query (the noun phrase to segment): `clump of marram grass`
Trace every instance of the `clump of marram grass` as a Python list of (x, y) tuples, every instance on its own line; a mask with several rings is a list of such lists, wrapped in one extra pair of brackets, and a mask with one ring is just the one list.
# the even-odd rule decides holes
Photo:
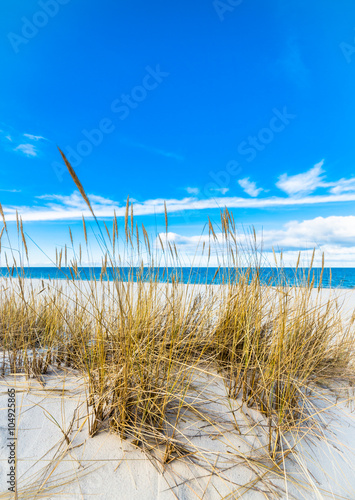
[[(178, 409), (183, 400), (182, 395), (188, 386), (191, 368), (194, 364), (190, 362), (192, 352), (196, 350), (198, 334), (201, 327), (198, 323), (191, 325), (189, 305), (182, 307), (176, 308), (176, 297), (171, 296), (177, 293), (166, 287), (166, 304), (162, 303), (155, 284), (149, 283), (145, 286), (138, 286), (137, 296), (133, 304), (126, 298), (132, 295), (126, 291), (133, 285), (128, 283), (125, 287), (126, 299), (120, 306), (120, 312), (113, 328), (109, 326), (109, 333), (106, 341), (110, 356), (105, 355), (105, 363), (94, 372), (93, 384), (94, 406), (100, 414), (96, 421), (103, 421), (105, 407), (110, 428), (119, 432), (122, 437), (131, 436), (140, 441), (145, 441), (156, 434), (162, 438), (171, 436), (176, 423), (168, 419), (168, 411), (173, 419), (179, 415)], [(203, 350), (198, 356), (203, 356)]]
[[(177, 247), (161, 235), (158, 240), (159, 251), (152, 245), (144, 225), (140, 231), (133, 217), (133, 208), (128, 199), (124, 226), (125, 255), (118, 254), (119, 224), (114, 215), (111, 231), (105, 224), (103, 231), (79, 180), (63, 154), (72, 177), (97, 223), (99, 244), (103, 250), (101, 275), (99, 280), (79, 282), (82, 248), (69, 261), (66, 247), (56, 254), (56, 266), (59, 271), (68, 266), (70, 274), (60, 285), (55, 281), (44, 284), (39, 289), (25, 288), (23, 278), (9, 278), (3, 282), (0, 298), (0, 341), (2, 374), (23, 372), (28, 376), (39, 377), (50, 369), (73, 368), (84, 374), (88, 384), (89, 432), (92, 436), (107, 428), (147, 450), (163, 447), (162, 463), (169, 463), (177, 456), (198, 454), (189, 441), (181, 438), (180, 423), (187, 411), (214, 427), (218, 425), (201, 408), (203, 403), (193, 396), (196, 373), (223, 377), (230, 401), (236, 400), (259, 411), (267, 423), (268, 443), (264, 451), (272, 463), (271, 470), (280, 470), (283, 460), (293, 450), (287, 445), (288, 434), (305, 435), (317, 418), (318, 410), (310, 404), (310, 395), (317, 384), (338, 377), (351, 381), (353, 377), (353, 323), (342, 324), (339, 308), (334, 301), (323, 302), (310, 277), (301, 287), (289, 286), (283, 277), (280, 286), (265, 286), (260, 279), (261, 250), (257, 248), (255, 233), (251, 237), (249, 269), (240, 270), (241, 250), (233, 217), (227, 210), (221, 212), (221, 228), (219, 234), (209, 220), (209, 240), (200, 251), (209, 257), (220, 244), (221, 266), (225, 268), (225, 279), (215, 294), (210, 286), (189, 283), (188, 287), (180, 283), (178, 273), (163, 272), (164, 282), (159, 282), (159, 252), (172, 267), (179, 268), (180, 259)], [(18, 219), (17, 228), (22, 241), (22, 256), (29, 257), (22, 222)], [(121, 262), (137, 262), (136, 257), (143, 253), (147, 264), (138, 261), (138, 269), (132, 265), (128, 272), (122, 271)], [(9, 274), (23, 271), (24, 257), (18, 266), (12, 250), (13, 269), (8, 265)], [(84, 218), (83, 230), (88, 255), (90, 246)], [(1, 236), (9, 237), (4, 215), (1, 208), (4, 226)], [(166, 236), (168, 232), (168, 217), (165, 209)], [(242, 432), (236, 422), (236, 432)], [(71, 245), (75, 245), (70, 231)]]
[[(258, 267), (250, 268), (233, 282), (229, 282), (219, 308), (213, 336), (217, 364), (223, 372), (230, 397), (239, 397), (249, 406), (254, 406), (268, 418), (270, 430), (269, 452), (274, 458), (279, 451), (281, 437), (289, 430), (312, 424), (313, 420), (306, 401), (307, 395), (317, 383), (341, 376), (349, 380), (353, 379), (352, 360), (354, 356), (354, 344), (353, 321), (346, 325), (343, 324), (337, 303), (333, 300), (321, 301), (320, 287), (315, 291), (309, 272), (308, 279), (303, 287), (284, 287), (288, 284), (273, 288), (261, 285)], [(238, 250), (236, 243), (234, 223), (227, 210), (221, 214), (226, 253), (237, 256)], [(317, 411), (312, 415), (317, 418)]]
[(29, 376), (38, 376), (45, 373), (55, 358), (58, 331), (62, 328), (61, 318), (57, 311), (51, 307), (52, 298), (48, 295), (36, 296), (31, 291), (25, 295), (23, 279), (5, 279), (0, 292), (0, 344), (2, 352), (3, 362), (1, 368), (3, 376), (9, 370), (14, 373), (24, 372)]

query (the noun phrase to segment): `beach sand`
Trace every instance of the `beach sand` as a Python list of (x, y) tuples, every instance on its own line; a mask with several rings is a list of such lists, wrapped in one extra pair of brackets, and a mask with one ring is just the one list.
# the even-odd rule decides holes
[[(16, 389), (16, 474), (18, 498), (73, 499), (131, 499), (148, 500), (241, 498), (253, 499), (278, 498), (316, 499), (323, 498), (355, 499), (355, 425), (354, 392), (343, 384), (318, 389), (327, 399), (313, 399), (319, 410), (319, 426), (311, 430), (307, 438), (298, 442), (298, 436), (289, 436), (290, 444), (295, 446), (294, 452), (284, 463), (289, 476), (286, 482), (281, 468), (272, 471), (263, 451), (267, 445), (267, 422), (260, 413), (228, 399), (222, 379), (218, 374), (196, 373), (191, 398), (199, 402), (201, 411), (209, 414), (210, 423), (187, 413), (180, 425), (181, 438), (197, 452), (194, 457), (184, 456), (162, 465), (163, 450), (158, 448), (152, 452), (129, 440), (123, 440), (105, 428), (94, 437), (89, 437), (88, 424), (90, 413), (86, 404), (87, 382), (75, 371), (52, 370), (40, 379), (27, 379), (22, 375), (3, 377), (0, 381), (0, 461), (0, 498), (15, 498), (8, 490), (10, 468), (9, 459), (12, 441), (8, 425), (8, 389)], [(325, 289), (321, 292), (325, 299), (334, 294), (343, 305), (343, 315), (350, 316), (355, 308), (355, 292), (348, 290), (329, 291)], [(242, 431), (240, 436), (236, 430), (236, 424)]]

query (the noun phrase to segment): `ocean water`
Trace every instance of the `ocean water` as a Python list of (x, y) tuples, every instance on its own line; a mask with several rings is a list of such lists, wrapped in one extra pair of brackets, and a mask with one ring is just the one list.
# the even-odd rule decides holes
[[(19, 276), (27, 278), (58, 279), (65, 279), (74, 277), (74, 279), (87, 280), (96, 279), (111, 280), (115, 278), (124, 281), (135, 281), (140, 278), (146, 281), (153, 279), (162, 282), (174, 280), (183, 283), (218, 284), (236, 280), (241, 275), (250, 280), (251, 275), (257, 271), (253, 269), (249, 272), (245, 269), (205, 267), (157, 268), (152, 269), (128, 268), (107, 268), (106, 273), (101, 277), (101, 267), (84, 267), (78, 268), (78, 273), (75, 277), (71, 268), (65, 267), (58, 269), (54, 267), (29, 267), (18, 270), (14, 269), (10, 270), (1, 266), (0, 271), (0, 277)], [(310, 280), (314, 279), (314, 286), (319, 286), (321, 275), (321, 268), (315, 268), (311, 270), (304, 268), (284, 268), (280, 270), (273, 268), (259, 268), (259, 272), (261, 283), (275, 286), (284, 284), (302, 286), (306, 284), (309, 274)], [(355, 288), (355, 268), (324, 268), (321, 285), (324, 288)]]

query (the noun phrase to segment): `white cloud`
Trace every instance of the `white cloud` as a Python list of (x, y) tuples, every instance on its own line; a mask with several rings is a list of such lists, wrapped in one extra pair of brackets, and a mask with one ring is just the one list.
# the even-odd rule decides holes
[(186, 190), (188, 194), (194, 195), (198, 195), (200, 193), (200, 189), (196, 187), (187, 187)]
[[(43, 195), (35, 197), (38, 199), (54, 202), (47, 205), (56, 208), (60, 207), (64, 208), (66, 207), (81, 210), (87, 210), (87, 205), (78, 191), (76, 191), (69, 196), (59, 195)], [(93, 209), (101, 210), (107, 207), (114, 209), (120, 206), (114, 201), (104, 197), (92, 194), (90, 197), (90, 202)]]
[[(320, 217), (302, 221), (290, 221), (281, 228), (264, 231), (260, 229), (256, 231), (257, 244), (260, 249), (262, 245), (265, 259), (270, 264), (274, 264), (272, 249), (278, 252), (282, 250), (285, 264), (294, 266), (297, 261), (299, 251), (303, 252), (304, 257), (303, 264), (308, 265), (313, 249), (316, 249), (316, 256), (315, 265), (321, 265), (322, 253), (324, 252), (327, 266), (355, 267), (355, 216), (331, 216), (326, 218)], [(216, 233), (216, 241), (207, 234), (188, 236), (169, 232), (160, 234), (163, 241), (167, 238), (170, 242), (174, 242), (182, 254), (188, 258), (192, 258), (195, 254), (197, 245), (211, 244), (211, 250), (214, 257), (214, 263), (219, 264), (225, 253), (224, 238), (222, 233)], [(248, 253), (250, 238), (247, 232), (242, 230), (236, 234), (236, 242), (245, 250), (241, 253), (247, 257), (253, 253)], [(198, 265), (204, 265), (202, 261)]]
[[(188, 187), (185, 189), (187, 193), (194, 196), (198, 196), (200, 193), (200, 189), (196, 187)], [(221, 188), (215, 187), (217, 188), (211, 188), (210, 191), (216, 193), (218, 193), (224, 195), (229, 191), (229, 188), (225, 187), (219, 187)]]
[(276, 185), (279, 189), (285, 192), (290, 196), (294, 196), (310, 194), (315, 191), (319, 187), (326, 187), (329, 185), (324, 182), (324, 176), (322, 175), (324, 172), (322, 168), (324, 161), (324, 159), (309, 170), (309, 171), (291, 176), (289, 176), (286, 173), (281, 175)]
[(333, 194), (341, 194), (347, 192), (355, 192), (355, 178), (351, 178), (349, 179), (340, 179), (339, 181), (332, 183), (333, 187), (329, 191)]
[(326, 218), (322, 217), (301, 221), (291, 221), (285, 225), (283, 229), (277, 230), (264, 231), (263, 235), (263, 239), (266, 245), (271, 246), (277, 241), (277, 245), (283, 248), (310, 248), (316, 245), (332, 244), (355, 245), (355, 216), (330, 216)]
[(355, 193), (355, 178), (346, 179), (344, 178), (334, 182), (326, 182), (323, 169), (324, 159), (322, 161), (306, 172), (292, 176), (288, 176), (288, 174), (282, 174), (276, 184), (277, 187), (285, 192), (290, 196), (302, 196), (313, 193), (317, 188), (327, 188), (330, 194), (338, 195), (346, 193)]
[(223, 195), (227, 193), (229, 190), (230, 189), (226, 187), (223, 187), (219, 188), (211, 188), (210, 191), (212, 191), (220, 193)]
[[(283, 249), (310, 249), (316, 246), (326, 244), (355, 246), (355, 216), (331, 216), (326, 218), (320, 217), (302, 221), (291, 221), (285, 224), (282, 229), (275, 229), (264, 231), (261, 230), (256, 233), (258, 241), (263, 242), (263, 247), (270, 250), (279, 247)], [(207, 242), (209, 238), (208, 234), (201, 236), (185, 236), (170, 232), (168, 236), (169, 241), (185, 245), (195, 245), (199, 240)], [(243, 230), (237, 236), (238, 241), (241, 243), (248, 241), (248, 236)], [(218, 243), (222, 243), (223, 239), (223, 233), (216, 233)]]
[(257, 188), (256, 183), (252, 181), (251, 182), (249, 177), (238, 180), (239, 184), (242, 188), (249, 196), (253, 197), (257, 197), (263, 190), (263, 188)]
[(17, 153), (21, 153), (29, 157), (34, 157), (38, 156), (39, 152), (38, 145), (39, 141), (48, 141), (44, 136), (27, 133), (20, 133), (14, 129), (14, 128), (4, 124), (2, 124), (2, 128), (0, 131), (0, 139), (5, 150), (9, 151), (13, 151)]
[[(321, 245), (315, 248), (315, 257), (313, 263), (313, 267), (322, 267), (322, 257), (324, 253), (325, 267), (351, 267), (355, 267), (355, 246), (349, 247), (350, 246), (332, 245), (327, 244)], [(294, 267), (298, 260), (300, 249), (295, 250), (287, 250), (282, 252), (283, 258), (283, 262), (286, 267)], [(300, 267), (308, 267), (311, 261), (313, 252), (313, 248), (309, 248), (301, 251)], [(264, 256), (265, 260), (268, 264), (275, 265), (274, 255), (270, 252), (265, 252)], [(275, 253), (280, 257), (280, 252)]]
[(14, 151), (18, 151), (22, 153), (27, 156), (36, 157), (38, 154), (38, 152), (34, 145), (28, 143), (26, 144), (19, 144), (15, 149), (14, 147)]
[[(152, 199), (134, 203), (134, 214), (139, 215), (164, 214), (164, 201), (166, 201), (169, 214), (183, 211), (206, 210), (220, 209), (221, 206), (226, 206), (231, 209), (236, 208), (255, 208), (259, 209), (268, 208), (298, 206), (313, 205), (355, 201), (355, 193), (344, 193), (346, 194), (310, 196), (294, 198), (290, 197), (246, 198), (238, 197), (224, 197), (208, 198), (200, 200), (193, 197), (188, 197), (180, 199)], [(23, 219), (28, 221), (51, 220), (73, 220), (82, 217), (82, 213), (87, 217), (91, 217), (90, 212), (78, 192), (74, 192), (71, 196), (51, 195), (44, 195), (37, 198), (46, 202), (39, 206), (32, 207), (26, 206), (13, 206), (3, 207), (10, 220), (15, 220), (16, 209), (22, 215)], [(99, 196), (89, 195), (91, 201), (97, 217), (112, 217), (114, 210), (119, 217), (125, 216), (125, 205)]]
[(23, 136), (31, 140), (35, 141), (42, 140), (46, 140), (43, 136), (39, 136), (25, 133), (24, 132)]

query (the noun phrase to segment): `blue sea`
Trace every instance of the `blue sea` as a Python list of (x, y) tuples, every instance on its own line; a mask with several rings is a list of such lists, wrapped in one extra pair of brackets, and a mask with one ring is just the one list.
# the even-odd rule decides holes
[[(320, 283), (321, 269), (317, 268), (308, 269), (304, 268), (284, 268), (280, 270), (273, 268), (264, 268), (248, 270), (244, 268), (237, 269), (233, 268), (197, 267), (189, 268), (185, 267), (177, 268), (130, 268), (108, 268), (105, 274), (101, 275), (101, 267), (81, 267), (75, 276), (72, 268), (66, 267), (59, 269), (52, 267), (31, 267), (9, 270), (1, 266), (0, 271), (0, 277), (21, 276), (26, 278), (59, 279), (64, 279), (93, 280), (109, 280), (118, 279), (122, 281), (136, 281), (140, 279), (145, 281), (154, 280), (161, 282), (176, 280), (182, 283), (221, 284), (238, 279), (238, 277), (243, 276), (250, 280), (252, 275), (258, 272), (262, 284), (275, 286), (284, 284), (302, 286), (306, 284), (308, 279), (314, 280), (314, 286), (318, 287)], [(355, 288), (355, 268), (324, 268), (321, 285), (324, 288), (345, 288), (350, 289)]]

